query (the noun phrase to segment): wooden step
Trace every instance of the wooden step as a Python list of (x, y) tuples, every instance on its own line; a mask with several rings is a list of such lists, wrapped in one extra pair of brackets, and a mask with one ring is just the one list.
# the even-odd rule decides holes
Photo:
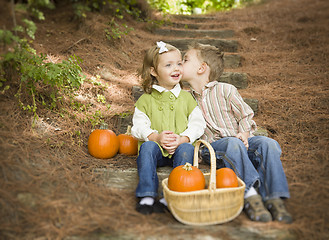
[(246, 89), (248, 86), (248, 78), (247, 74), (243, 73), (233, 72), (224, 72), (218, 81), (228, 83), (234, 85), (236, 88), (241, 89)]
[(173, 39), (165, 41), (176, 47), (182, 51), (185, 51), (189, 45), (193, 42), (198, 42), (202, 44), (208, 44), (213, 45), (219, 48), (221, 51), (226, 52), (237, 52), (238, 48), (238, 42), (235, 40), (212, 39), (211, 39)]
[(224, 62), (224, 66), (225, 70), (227, 68), (237, 68), (241, 66), (242, 65), (241, 60), (241, 56), (237, 54), (235, 54), (225, 53), (223, 58)]
[(177, 28), (190, 29), (198, 29), (202, 27), (203, 25), (204, 24), (192, 23), (180, 23), (176, 22), (178, 23), (172, 23), (168, 26), (171, 27)]
[(168, 36), (169, 35), (177, 37), (190, 38), (195, 38), (200, 37), (204, 38), (208, 37), (215, 38), (230, 38), (234, 36), (234, 31), (225, 29), (223, 30), (202, 30), (196, 29), (192, 30), (188, 29), (176, 29), (162, 28), (158, 28), (160, 29), (155, 29), (153, 32), (156, 34)]
[[(124, 190), (129, 190), (131, 191), (136, 189), (138, 182), (138, 177), (137, 168), (122, 169), (106, 168), (96, 168), (93, 170), (93, 174), (98, 177), (96, 178), (101, 178), (104, 182), (107, 187), (112, 188)], [(161, 183), (163, 179), (167, 178), (172, 170), (172, 167), (162, 167), (157, 170), (157, 172), (159, 180), (159, 193), (163, 192), (162, 191)]]
[(172, 17), (174, 18), (172, 19), (175, 19), (180, 21), (189, 20), (187, 21), (202, 22), (208, 22), (214, 20), (216, 20), (216, 17), (208, 15), (176, 15)]
[(196, 29), (220, 29), (227, 28), (228, 26), (228, 24), (222, 23), (216, 23), (209, 25), (210, 24), (200, 23), (193, 23), (187, 22), (189, 23), (179, 22), (175, 22), (167, 25), (169, 27), (184, 29), (191, 29), (189, 30)]

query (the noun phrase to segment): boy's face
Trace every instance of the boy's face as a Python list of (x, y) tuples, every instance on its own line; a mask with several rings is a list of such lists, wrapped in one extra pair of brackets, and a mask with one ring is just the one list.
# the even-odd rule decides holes
[(157, 80), (159, 85), (169, 90), (170, 90), (177, 84), (178, 84), (182, 77), (183, 73), (182, 61), (181, 54), (179, 51), (171, 51), (163, 53), (159, 56), (159, 61), (156, 72), (154, 68), (151, 68), (151, 74), (156, 77)]
[(184, 74), (182, 80), (188, 82), (189, 82), (196, 79), (198, 77), (197, 73), (202, 63), (199, 59), (197, 55), (197, 50), (193, 49), (189, 49), (184, 56), (183, 61)]

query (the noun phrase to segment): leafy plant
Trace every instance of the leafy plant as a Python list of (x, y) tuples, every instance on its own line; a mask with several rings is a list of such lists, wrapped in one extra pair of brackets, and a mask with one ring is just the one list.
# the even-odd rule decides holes
[(45, 20), (45, 18), (43, 12), (40, 10), (44, 8), (53, 9), (55, 8), (55, 6), (53, 2), (49, 0), (28, 0), (27, 3), (22, 3), (16, 4), (16, 9), (26, 11), (39, 20)]
[(168, 26), (172, 25), (172, 22), (170, 20), (166, 19), (156, 20), (152, 19), (148, 19), (146, 20), (147, 24), (147, 28), (150, 32), (151, 31), (155, 29), (159, 28), (163, 26)]
[[(1, 72), (4, 77), (6, 69), (13, 69), (18, 73), (19, 83), (19, 88), (15, 96), (17, 97), (22, 109), (32, 111), (37, 118), (37, 102), (47, 106), (52, 109), (56, 108), (58, 103), (62, 99), (60, 92), (68, 93), (80, 87), (84, 79), (81, 67), (78, 65), (83, 61), (76, 56), (71, 56), (70, 58), (59, 63), (48, 62), (46, 56), (36, 54), (34, 49), (30, 47), (26, 38), (22, 37), (22, 38), (15, 36), (11, 31), (5, 30), (0, 30), (0, 41), (4, 46), (9, 45), (13, 47), (13, 50), (4, 54), (0, 62)], [(36, 28), (33, 28), (29, 31), (34, 24), (29, 23), (27, 28), (18, 27), (21, 31), (25, 30), (28, 36), (33, 39)], [(31, 100), (26, 99), (22, 99), (22, 94), (31, 96)]]
[[(31, 39), (35, 39), (35, 35), (37, 28), (34, 22), (30, 20), (26, 19), (23, 19), (22, 22), (26, 25), (24, 26), (19, 26), (21, 25), (15, 26), (14, 31), (17, 32), (26, 33)], [(7, 44), (11, 42), (11, 40), (10, 39), (8, 43), (7, 41)], [(18, 41), (18, 39), (15, 40)]]
[(92, 125), (94, 127), (100, 124), (104, 123), (104, 117), (101, 112), (102, 111), (98, 110), (93, 114), (89, 114), (89, 116), (87, 113), (87, 118)]
[(137, 6), (137, 1), (135, 0), (130, 0), (126, 1), (122, 0), (70, 0), (73, 4), (74, 9), (76, 16), (85, 18), (86, 17), (86, 13), (92, 11), (101, 11), (105, 10), (110, 11), (112, 12), (112, 16), (122, 19), (124, 16), (124, 14), (128, 14), (132, 16), (137, 19), (139, 19), (141, 15), (141, 11), (140, 10)]
[(105, 31), (104, 29), (107, 39), (111, 40), (114, 39), (119, 39), (123, 36), (121, 35), (126, 35), (131, 31), (134, 29), (129, 27), (125, 24), (123, 24), (120, 26), (113, 18), (109, 23), (110, 27), (108, 30), (106, 27)]
[(97, 102), (99, 102), (105, 104), (106, 103), (106, 99), (104, 95), (98, 94), (97, 95)]
[(234, 8), (239, 6), (247, 2), (252, 2), (258, 0), (180, 0), (176, 1), (160, 0), (148, 0), (149, 4), (154, 8), (165, 13), (174, 14), (191, 14), (196, 7), (202, 10), (202, 13), (206, 13), (210, 11), (226, 10)]

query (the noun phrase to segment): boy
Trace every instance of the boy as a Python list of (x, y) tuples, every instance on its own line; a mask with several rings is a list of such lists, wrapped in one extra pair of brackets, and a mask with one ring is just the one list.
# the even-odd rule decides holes
[[(237, 90), (234, 86), (226, 83), (217, 82), (223, 71), (223, 53), (213, 46), (196, 43), (190, 46), (184, 57), (183, 68), (184, 66), (184, 75), (182, 80), (188, 82), (191, 87), (192, 94), (196, 99), (206, 121), (207, 125), (205, 132), (201, 139), (210, 142), (216, 153), (217, 167), (231, 167), (246, 184), (244, 209), (249, 218), (254, 221), (267, 222), (274, 220), (286, 223), (292, 223), (292, 217), (285, 208), (282, 198), (290, 198), (287, 182), (280, 159), (281, 151), (279, 144), (274, 140), (270, 138), (262, 136), (253, 136), (252, 133), (256, 130), (256, 125), (252, 118), (254, 114), (252, 110), (243, 100)], [(204, 148), (201, 153), (202, 159), (209, 163), (209, 152), (207, 148)]]

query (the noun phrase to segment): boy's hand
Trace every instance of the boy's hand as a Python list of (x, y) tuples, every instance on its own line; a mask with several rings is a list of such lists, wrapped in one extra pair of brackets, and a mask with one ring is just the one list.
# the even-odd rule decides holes
[(249, 132), (244, 132), (242, 133), (238, 133), (236, 136), (237, 138), (241, 140), (244, 144), (247, 150), (248, 150), (249, 146), (248, 142)]

